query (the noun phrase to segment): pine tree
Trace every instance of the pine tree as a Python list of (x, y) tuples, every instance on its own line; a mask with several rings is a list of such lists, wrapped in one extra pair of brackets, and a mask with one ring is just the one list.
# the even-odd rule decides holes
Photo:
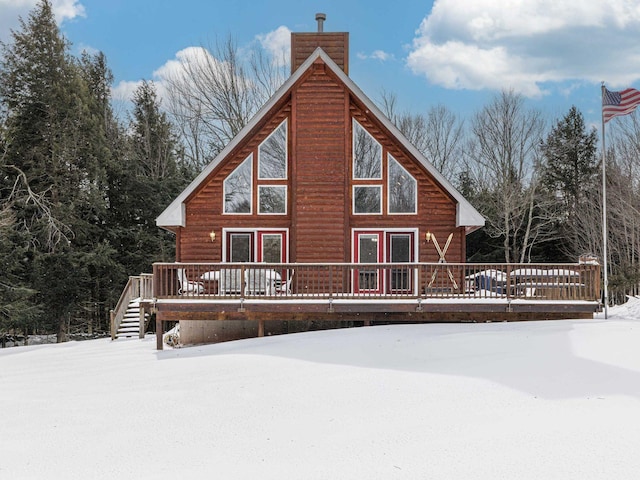
[(588, 253), (581, 251), (580, 233), (591, 216), (593, 199), (589, 197), (598, 187), (597, 133), (594, 127), (588, 133), (582, 115), (574, 105), (565, 116), (555, 125), (542, 146), (544, 161), (542, 165), (542, 184), (548, 195), (554, 197), (559, 208), (559, 215), (557, 215), (557, 228), (562, 242), (555, 242), (555, 248), (559, 249), (560, 260), (573, 261), (582, 253)]
[(127, 150), (123, 152), (127, 159), (119, 173), (114, 172), (110, 200), (113, 228), (110, 233), (113, 244), (117, 246), (123, 267), (131, 275), (150, 271), (153, 261), (171, 261), (174, 257), (175, 239), (167, 232), (160, 231), (155, 223), (155, 219), (180, 192), (194, 174), (188, 169), (183, 167), (182, 153), (170, 122), (162, 109), (153, 84), (144, 81), (135, 92), (133, 98), (134, 105), (128, 132)]
[(102, 190), (104, 174), (103, 162), (108, 157), (96, 99), (82, 64), (69, 55), (69, 44), (57, 27), (49, 1), (42, 0), (21, 24), (21, 31), (12, 32), (13, 42), (4, 46), (0, 68), (0, 94), (6, 114), (4, 127), (5, 157), (2, 166), (2, 198), (10, 198), (12, 213), (22, 244), (15, 246), (24, 249), (27, 265), (23, 278), (24, 283), (37, 292), (37, 302), (43, 313), (39, 320), (40, 327), (57, 329), (59, 341), (65, 339), (69, 322), (81, 315), (83, 303), (92, 298), (92, 282), (88, 259), (95, 254), (107, 208)]

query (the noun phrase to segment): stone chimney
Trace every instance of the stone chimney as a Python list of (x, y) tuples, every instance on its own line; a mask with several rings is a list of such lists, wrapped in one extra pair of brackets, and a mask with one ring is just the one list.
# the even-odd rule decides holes
[(316, 13), (317, 28), (317, 32), (309, 33), (291, 33), (291, 73), (293, 74), (316, 49), (317, 47), (321, 47), (328, 56), (348, 75), (348, 44), (349, 36), (348, 32), (324, 32), (324, 22), (327, 16), (323, 13)]

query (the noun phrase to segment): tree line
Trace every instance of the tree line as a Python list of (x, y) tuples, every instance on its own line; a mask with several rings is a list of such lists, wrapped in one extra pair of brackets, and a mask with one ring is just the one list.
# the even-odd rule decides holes
[(173, 260), (175, 239), (155, 226), (155, 218), (195, 174), (184, 160), (184, 151), (151, 83), (143, 82), (133, 95), (133, 107), (128, 119), (120, 120), (114, 115), (111, 99), (112, 76), (104, 54), (71, 56), (69, 43), (59, 31), (49, 1), (41, 1), (12, 35), (12, 41), (2, 45), (0, 64), (0, 289), (0, 334), (10, 331), (37, 332), (55, 332), (61, 342), (72, 329), (104, 331), (108, 329), (109, 309), (114, 306), (129, 275), (149, 271), (152, 262)]
[[(210, 48), (193, 48), (181, 60), (181, 66), (167, 82), (163, 104), (152, 82), (143, 81), (133, 94), (131, 110), (124, 119), (115, 114), (111, 97), (112, 76), (103, 53), (73, 56), (55, 21), (49, 0), (41, 0), (0, 51), (0, 335), (9, 331), (56, 332), (61, 341), (73, 330), (108, 330), (108, 312), (116, 302), (129, 275), (150, 271), (153, 262), (174, 259), (174, 237), (155, 226), (155, 218), (240, 130), (286, 78), (285, 62), (274, 62), (259, 48), (241, 51), (230, 39)], [(523, 97), (511, 91), (502, 91), (469, 119), (460, 119), (445, 106), (436, 104), (425, 113), (399, 112), (394, 94), (383, 92), (378, 105), (416, 147), (436, 166), (487, 219), (486, 227), (468, 236), (468, 262), (575, 262), (580, 254), (602, 255), (602, 212), (601, 156), (596, 129), (586, 127), (582, 114), (575, 107), (553, 123), (547, 122), (539, 111), (527, 107)], [(609, 122), (607, 164), (610, 277), (611, 293), (620, 301), (627, 294), (639, 294), (640, 212), (638, 157), (640, 146), (640, 123), (633, 115)]]

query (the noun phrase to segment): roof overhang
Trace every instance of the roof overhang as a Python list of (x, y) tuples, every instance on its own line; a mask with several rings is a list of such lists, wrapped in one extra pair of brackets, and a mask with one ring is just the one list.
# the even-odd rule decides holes
[(416, 158), (450, 196), (457, 202), (456, 213), (456, 227), (465, 227), (467, 234), (485, 225), (485, 219), (432, 164), (377, 107), (350, 78), (319, 46), (310, 57), (292, 74), (240, 132), (236, 136), (203, 170), (169, 206), (164, 210), (156, 220), (157, 226), (165, 228), (186, 226), (186, 214), (185, 201), (214, 170), (264, 118), (271, 109), (286, 95), (295, 84), (318, 59), (322, 60), (327, 66), (346, 86), (350, 91), (384, 126), (389, 132), (399, 140), (412, 156)]

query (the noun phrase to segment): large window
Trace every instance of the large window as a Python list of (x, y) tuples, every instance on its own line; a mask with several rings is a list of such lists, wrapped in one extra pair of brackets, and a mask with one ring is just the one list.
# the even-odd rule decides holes
[(256, 208), (259, 215), (283, 215), (287, 213), (287, 201), (288, 139), (288, 122), (286, 118), (257, 148), (257, 162), (253, 162), (255, 151), (251, 154), (224, 179), (223, 191), (224, 203), (223, 210), (224, 214), (252, 214)]
[(284, 120), (278, 127), (268, 138), (261, 143), (258, 149), (258, 179), (287, 179), (287, 120)]
[(415, 214), (417, 211), (416, 207), (417, 203), (417, 181), (394, 157), (389, 154), (388, 157), (388, 212), (391, 214)]
[(382, 147), (354, 118), (353, 123), (353, 179), (382, 179)]
[(233, 214), (250, 214), (252, 211), (252, 177), (253, 155), (249, 155), (234, 171), (230, 173), (224, 181), (224, 213)]

